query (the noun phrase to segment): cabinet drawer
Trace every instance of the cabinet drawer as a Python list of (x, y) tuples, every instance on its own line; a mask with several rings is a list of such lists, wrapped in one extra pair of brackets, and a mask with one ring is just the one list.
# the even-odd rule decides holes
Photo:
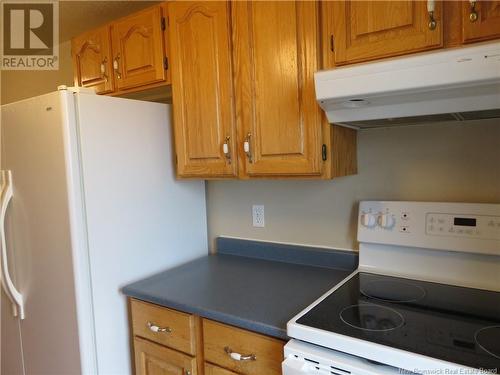
[(150, 342), (136, 337), (134, 338), (135, 358), (135, 370), (136, 375), (140, 375), (179, 374), (186, 374), (197, 375), (196, 358), (178, 352)]
[[(279, 340), (205, 319), (203, 320), (204, 352), (206, 361), (226, 368), (243, 375), (281, 375), (281, 363), (283, 359), (283, 350), (284, 342)], [(234, 359), (239, 354), (250, 357), (254, 355), (254, 359), (240, 360)], [(229, 355), (233, 351), (233, 356)]]
[(224, 369), (214, 365), (208, 364), (210, 363), (205, 363), (205, 375), (238, 375), (237, 373)]
[(195, 336), (195, 319), (193, 315), (183, 313), (136, 300), (131, 300), (132, 321), (133, 331), (134, 335), (143, 337), (169, 347), (192, 355), (196, 355)]

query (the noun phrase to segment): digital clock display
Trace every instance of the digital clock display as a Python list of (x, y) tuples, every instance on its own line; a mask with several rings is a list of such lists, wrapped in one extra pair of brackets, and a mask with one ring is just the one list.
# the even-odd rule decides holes
[(476, 219), (474, 218), (465, 218), (455, 217), (454, 220), (454, 225), (457, 226), (461, 226), (476, 227)]

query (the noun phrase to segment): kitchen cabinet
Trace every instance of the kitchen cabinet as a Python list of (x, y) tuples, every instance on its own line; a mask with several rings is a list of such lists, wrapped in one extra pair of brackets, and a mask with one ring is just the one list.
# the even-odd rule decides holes
[[(289, 177), (322, 178), (355, 173), (355, 158), (347, 159), (332, 148), (333, 128), (325, 122), (324, 117), (315, 99), (313, 73), (322, 67), (321, 54), (318, 47), (321, 36), (319, 30), (320, 11), (318, 2), (271, 1), (263, 2), (169, 2), (169, 32), (174, 114), (174, 129), (177, 171), (178, 177), (219, 178), (285, 178)], [(338, 138), (338, 142), (344, 144), (339, 149), (355, 149), (355, 131), (347, 130), (352, 135)]]
[(122, 90), (158, 82), (165, 80), (164, 69), (163, 37), (162, 30), (162, 15), (160, 6), (156, 6), (133, 14), (113, 23), (111, 27), (113, 58), (113, 65), (116, 85), (118, 90)]
[(170, 43), (174, 126), (177, 172), (180, 177), (233, 177), (237, 175), (236, 134), (232, 75), (229, 2), (182, 2), (168, 3), (169, 19), (169, 39)]
[(500, 38), (500, 1), (464, 1), (461, 3), (462, 13), (463, 37), (463, 43), (474, 42)]
[(341, 65), (439, 48), (443, 46), (442, 17), (442, 4), (439, 0), (434, 2), (434, 12), (430, 14), (427, 7), (428, 2), (424, 1), (350, 1), (328, 1), (322, 2), (323, 20), (323, 51), (327, 57), (326, 68)]
[[(196, 316), (130, 298), (129, 305), (136, 375), (167, 375), (182, 374), (229, 375), (281, 375), (281, 363), (283, 359), (284, 341)], [(238, 360), (237, 353), (243, 355)]]
[[(205, 361), (244, 375), (281, 375), (281, 364), (283, 360), (283, 351), (284, 343), (279, 340), (259, 334), (206, 319), (203, 319), (203, 330), (204, 352)], [(233, 355), (241, 355), (241, 360), (234, 360)]]
[(74, 74), (74, 82), (75, 86), (94, 88), (98, 94), (105, 94), (114, 91), (114, 79), (112, 67), (112, 57), (110, 35), (110, 30), (108, 24), (77, 36), (72, 41), (72, 54)]
[(217, 366), (207, 363), (205, 363), (205, 375), (238, 375), (238, 374), (232, 371), (227, 370)]
[(320, 39), (319, 28), (319, 3), (311, 1), (270, 1), (264, 2), (241, 1), (232, 3), (232, 18), (234, 45), (233, 54), (235, 77), (238, 141), (241, 159), (241, 171), (244, 177), (255, 176), (283, 176), (320, 175), (322, 171), (322, 113), (315, 99), (313, 73), (321, 68), (318, 44)]
[(197, 375), (196, 359), (189, 356), (137, 337), (135, 337), (134, 341), (135, 359), (136, 375), (183, 375), (188, 374), (193, 375)]
[(170, 73), (168, 67), (168, 47), (165, 36), (167, 9), (166, 2), (157, 6), (151, 7), (82, 34), (72, 39), (72, 52), (74, 72), (74, 81), (76, 86), (93, 87), (98, 94), (119, 95), (170, 84)]
[(154, 342), (191, 355), (196, 355), (195, 336), (195, 319), (193, 315), (184, 313), (174, 310), (163, 308), (136, 300), (131, 300), (132, 322), (132, 326), (134, 334)]

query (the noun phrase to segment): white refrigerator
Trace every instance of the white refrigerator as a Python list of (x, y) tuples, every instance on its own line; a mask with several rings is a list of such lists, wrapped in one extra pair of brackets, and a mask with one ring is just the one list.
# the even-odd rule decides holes
[(199, 181), (177, 181), (174, 174), (171, 135), (170, 105), (101, 96), (86, 92), (62, 88), (58, 91), (7, 105), (1, 107), (1, 153), (2, 185), (0, 223), (2, 239), (1, 375), (131, 374), (129, 331), (126, 299), (119, 291), (123, 285), (207, 254), (205, 191), (204, 183)]

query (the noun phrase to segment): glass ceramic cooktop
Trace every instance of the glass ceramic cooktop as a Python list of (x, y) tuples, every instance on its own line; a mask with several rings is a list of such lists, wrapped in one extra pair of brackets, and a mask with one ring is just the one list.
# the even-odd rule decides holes
[(300, 324), (384, 345), (475, 368), (489, 369), (496, 372), (500, 371), (500, 293), (482, 290), (431, 283), (365, 273), (358, 273), (296, 322)]

